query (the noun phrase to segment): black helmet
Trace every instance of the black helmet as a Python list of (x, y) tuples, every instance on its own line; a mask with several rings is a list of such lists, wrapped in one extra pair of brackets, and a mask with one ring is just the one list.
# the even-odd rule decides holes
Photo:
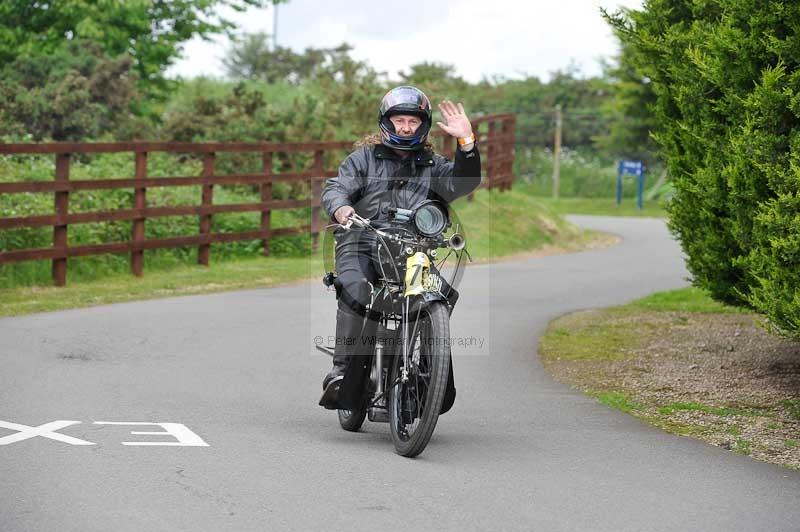
[[(425, 143), (432, 124), (432, 114), (430, 101), (423, 92), (413, 86), (400, 86), (389, 91), (382, 99), (379, 110), (379, 125), (383, 144), (394, 149), (405, 150), (416, 150), (422, 148)], [(395, 128), (389, 118), (398, 114), (414, 115), (421, 118), (422, 123), (412, 136), (401, 136), (396, 133)]]

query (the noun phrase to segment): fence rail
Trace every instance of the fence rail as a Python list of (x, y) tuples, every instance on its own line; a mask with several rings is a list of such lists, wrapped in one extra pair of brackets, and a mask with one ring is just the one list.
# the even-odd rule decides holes
[[(0, 212), (0, 231), (24, 228), (53, 227), (53, 246), (48, 248), (0, 250), (0, 264), (32, 260), (51, 260), (54, 283), (58, 286), (66, 285), (68, 258), (111, 253), (130, 253), (132, 274), (142, 276), (145, 250), (198, 246), (198, 264), (209, 265), (211, 244), (249, 240), (262, 240), (263, 255), (268, 255), (270, 238), (310, 233), (315, 247), (326, 222), (321, 214), (320, 197), (324, 179), (337, 176), (337, 171), (324, 169), (325, 153), (352, 149), (352, 142), (258, 143), (241, 143), (122, 142), (109, 143), (0, 144), (0, 155), (30, 155), (53, 154), (55, 158), (54, 181), (0, 182), (0, 195), (26, 193), (53, 193), (55, 210), (52, 214), (12, 217)], [(505, 190), (511, 188), (515, 118), (513, 114), (482, 116), (473, 121), (473, 128), (480, 142), (484, 178), (481, 187)], [(135, 159), (134, 177), (70, 180), (70, 164), (73, 154), (132, 153)], [(131, 239), (127, 241), (73, 246), (68, 245), (68, 227), (73, 224), (113, 222), (132, 221)], [(69, 213), (69, 197), (74, 191), (133, 189), (133, 203), (130, 208), (105, 211)], [(199, 156), (203, 163), (199, 176), (148, 177), (148, 154), (161, 152)], [(198, 234), (194, 235), (154, 239), (145, 238), (145, 223), (149, 219), (169, 216), (198, 216)], [(147, 189), (180, 186), (201, 186), (201, 200), (199, 205), (147, 207)], [(221, 153), (259, 153), (262, 157), (262, 171), (258, 173), (215, 174), (216, 156)], [(261, 212), (260, 229), (233, 233), (212, 233), (212, 218), (216, 213)], [(260, 202), (214, 205), (214, 188), (223, 185), (244, 185), (259, 186)], [(276, 210), (311, 207), (310, 224), (286, 228), (271, 228), (271, 213)], [(276, 173), (273, 169), (274, 154), (313, 153), (313, 164), (310, 170)], [(309, 199), (273, 199), (273, 183), (293, 183), (308, 182), (311, 194)], [(440, 153), (451, 158), (457, 149), (452, 138), (439, 132), (432, 137)]]

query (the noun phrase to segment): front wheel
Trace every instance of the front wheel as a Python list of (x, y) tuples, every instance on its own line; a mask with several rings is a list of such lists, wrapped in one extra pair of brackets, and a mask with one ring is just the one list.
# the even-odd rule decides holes
[(420, 311), (419, 320), (408, 324), (410, 337), (408, 351), (408, 379), (402, 381), (404, 362), (401, 351), (394, 359), (391, 378), (392, 387), (390, 391), (389, 401), (391, 433), (396, 452), (407, 457), (414, 457), (421, 453), (429, 442), (436, 425), (446, 392), (450, 360), (449, 353), (449, 313), (444, 302), (435, 301), (430, 303)]

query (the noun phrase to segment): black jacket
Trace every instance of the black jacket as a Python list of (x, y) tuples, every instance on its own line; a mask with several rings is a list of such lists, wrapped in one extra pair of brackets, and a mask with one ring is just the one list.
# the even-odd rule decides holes
[(322, 205), (332, 219), (337, 209), (346, 205), (352, 206), (358, 214), (373, 221), (378, 226), (388, 218), (387, 206), (412, 209), (427, 199), (437, 199), (448, 203), (475, 190), (481, 182), (480, 156), (476, 145), (469, 153), (457, 150), (454, 163), (426, 148), (414, 153), (404, 159), (388, 148), (379, 144), (362, 146), (348, 156), (340, 166), (338, 177), (327, 180), (321, 198)]

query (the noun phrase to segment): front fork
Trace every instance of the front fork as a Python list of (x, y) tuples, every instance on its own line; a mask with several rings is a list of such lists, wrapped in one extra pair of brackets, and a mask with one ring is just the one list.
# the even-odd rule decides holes
[[(389, 420), (381, 417), (380, 412), (386, 408), (386, 398), (393, 387), (399, 383), (405, 384), (409, 381), (410, 371), (413, 355), (411, 348), (413, 339), (416, 334), (421, 306), (413, 322), (413, 328), (409, 335), (409, 326), (412, 304), (415, 298), (405, 297), (402, 304), (401, 349), (397, 356), (401, 357), (400, 374), (396, 380), (392, 382), (387, 381), (392, 374), (391, 368), (385, 368), (387, 374), (383, 374), (384, 365), (387, 361), (382, 335), (376, 335), (376, 339), (372, 369), (372, 377), (375, 387), (373, 398), (370, 405), (369, 415), (371, 421), (385, 421)], [(377, 412), (372, 408), (376, 407)]]
[[(400, 379), (404, 383), (408, 381), (413, 354), (411, 351), (411, 346), (416, 336), (418, 331), (420, 315), (423, 307), (423, 302), (419, 302), (417, 306), (417, 311), (414, 319), (410, 321), (412, 297), (406, 297), (403, 306), (403, 327), (402, 350), (402, 358), (403, 364)], [(413, 328), (409, 333), (409, 323), (413, 323)]]
[(375, 358), (374, 362), (377, 374), (376, 375), (376, 397), (382, 397), (384, 393), (384, 377), (383, 373), (384, 369), (384, 346), (380, 339), (376, 338), (375, 353)]
[(410, 315), (410, 308), (412, 297), (418, 297), (432, 289), (432, 278), (430, 274), (431, 262), (428, 256), (422, 252), (416, 252), (406, 259), (405, 285), (402, 318), (403, 327), (402, 334), (402, 348), (403, 364), (401, 372), (401, 381), (404, 383), (408, 381), (411, 361), (409, 352), (411, 343), (416, 334), (416, 328), (418, 324), (419, 312), (414, 321), (414, 330), (409, 334), (408, 326)]
[[(391, 387), (398, 383), (396, 382), (389, 383), (388, 378), (392, 373), (391, 368), (386, 368), (386, 374), (385, 379), (383, 373), (385, 362), (385, 347), (381, 339), (376, 335), (375, 347), (373, 365), (373, 377), (375, 384), (375, 392), (373, 402), (373, 406), (378, 406)], [(409, 379), (411, 359), (410, 348), (411, 337), (408, 333), (408, 326), (411, 301), (411, 297), (404, 297), (402, 306), (401, 349), (400, 355), (402, 365), (400, 371), (399, 382), (406, 383)]]
[(403, 311), (402, 322), (403, 326), (402, 337), (402, 357), (401, 382), (406, 383), (408, 379), (410, 363), (409, 356), (409, 347), (411, 339), (409, 338), (408, 329), (409, 306), (410, 298), (405, 296), (403, 303)]

